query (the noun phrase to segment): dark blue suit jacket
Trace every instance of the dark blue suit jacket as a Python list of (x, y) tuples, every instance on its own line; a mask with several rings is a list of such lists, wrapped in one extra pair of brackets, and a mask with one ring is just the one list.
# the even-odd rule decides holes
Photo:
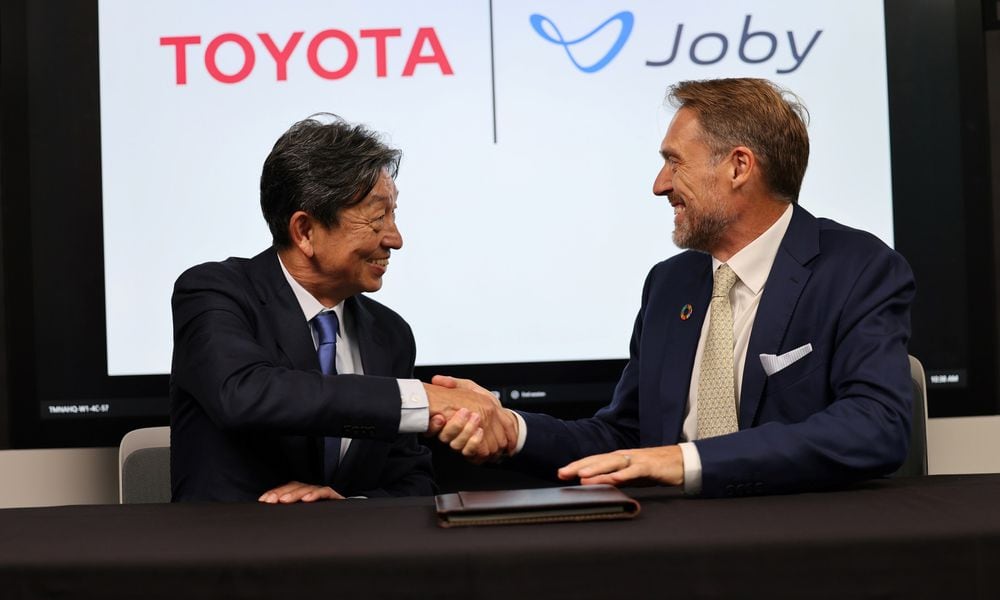
[(176, 281), (172, 302), (174, 325), (174, 352), (170, 384), (171, 406), (171, 464), (174, 501), (255, 501), (264, 491), (293, 480), (321, 483), (322, 436), (354, 437), (339, 466), (332, 487), (344, 496), (427, 495), (434, 492), (429, 451), (418, 443), (414, 435), (399, 435), (400, 397), (396, 378), (412, 378), (416, 347), (410, 328), (398, 314), (360, 294), (347, 300), (344, 311), (354, 322), (353, 335), (359, 347), (365, 375), (322, 376), (309, 326), (281, 270), (275, 250), (270, 249), (251, 259), (232, 258), (220, 263), (207, 263), (191, 268)]
[[(739, 414), (740, 430), (734, 434), (696, 441), (703, 468), (702, 494), (712, 496), (789, 492), (836, 485), (890, 473), (904, 461), (908, 446), (912, 392), (908, 366), (909, 306), (915, 291), (912, 273), (904, 259), (873, 236), (812, 215), (797, 205), (766, 283), (751, 334), (744, 371)], [(529, 433), (516, 462), (551, 477), (556, 468), (584, 456), (626, 448), (671, 445), (680, 440), (694, 358), (712, 288), (711, 256), (690, 250), (656, 265), (647, 277), (630, 347), (630, 357), (610, 404), (591, 418), (567, 423), (545, 415), (523, 413)], [(779, 355), (809, 343), (813, 352), (768, 378), (759, 357), (763, 353)], [(689, 320), (680, 319), (681, 308), (690, 303), (695, 309)]]

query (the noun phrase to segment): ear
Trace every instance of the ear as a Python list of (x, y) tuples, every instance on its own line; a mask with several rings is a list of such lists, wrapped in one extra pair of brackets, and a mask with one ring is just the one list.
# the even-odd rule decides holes
[(316, 223), (312, 217), (307, 213), (303, 211), (296, 211), (291, 217), (289, 221), (289, 233), (292, 245), (297, 248), (308, 258), (312, 258), (315, 253), (314, 245), (313, 245)]
[(731, 151), (729, 156), (728, 165), (730, 168), (730, 179), (733, 190), (739, 189), (746, 185), (756, 170), (756, 159), (753, 151), (746, 147), (742, 146), (738, 146)]

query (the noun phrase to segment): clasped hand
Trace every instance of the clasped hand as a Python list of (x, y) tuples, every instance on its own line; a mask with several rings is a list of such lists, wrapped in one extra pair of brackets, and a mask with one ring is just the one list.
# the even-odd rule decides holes
[(503, 408), (495, 396), (489, 391), (470, 380), (436, 375), (430, 385), (425, 384), (429, 402), (431, 417), (427, 434), (435, 436), (474, 463), (479, 463), (512, 454), (516, 446), (518, 435), (517, 420), (511, 411)]

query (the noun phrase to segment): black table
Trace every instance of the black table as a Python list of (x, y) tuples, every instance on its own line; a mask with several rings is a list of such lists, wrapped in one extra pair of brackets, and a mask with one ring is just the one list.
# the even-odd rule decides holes
[(437, 528), (430, 498), (362, 500), (305, 505), (160, 505), (86, 506), (0, 510), (0, 598), (297, 598), (460, 598), (464, 600), (545, 598), (812, 597), (1000, 598), (1000, 475), (878, 480), (840, 491), (782, 496), (711, 500), (683, 498), (676, 490), (657, 488), (627, 490), (642, 503), (642, 515), (631, 521), (618, 521), (446, 529)]

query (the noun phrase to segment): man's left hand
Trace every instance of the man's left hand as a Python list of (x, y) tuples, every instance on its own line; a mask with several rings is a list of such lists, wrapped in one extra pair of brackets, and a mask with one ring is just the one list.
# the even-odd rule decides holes
[(559, 469), (558, 475), (561, 480), (580, 479), (581, 484), (609, 484), (617, 486), (632, 482), (651, 482), (675, 486), (683, 484), (684, 477), (682, 451), (678, 445), (615, 451), (611, 453), (594, 455), (575, 461)]

